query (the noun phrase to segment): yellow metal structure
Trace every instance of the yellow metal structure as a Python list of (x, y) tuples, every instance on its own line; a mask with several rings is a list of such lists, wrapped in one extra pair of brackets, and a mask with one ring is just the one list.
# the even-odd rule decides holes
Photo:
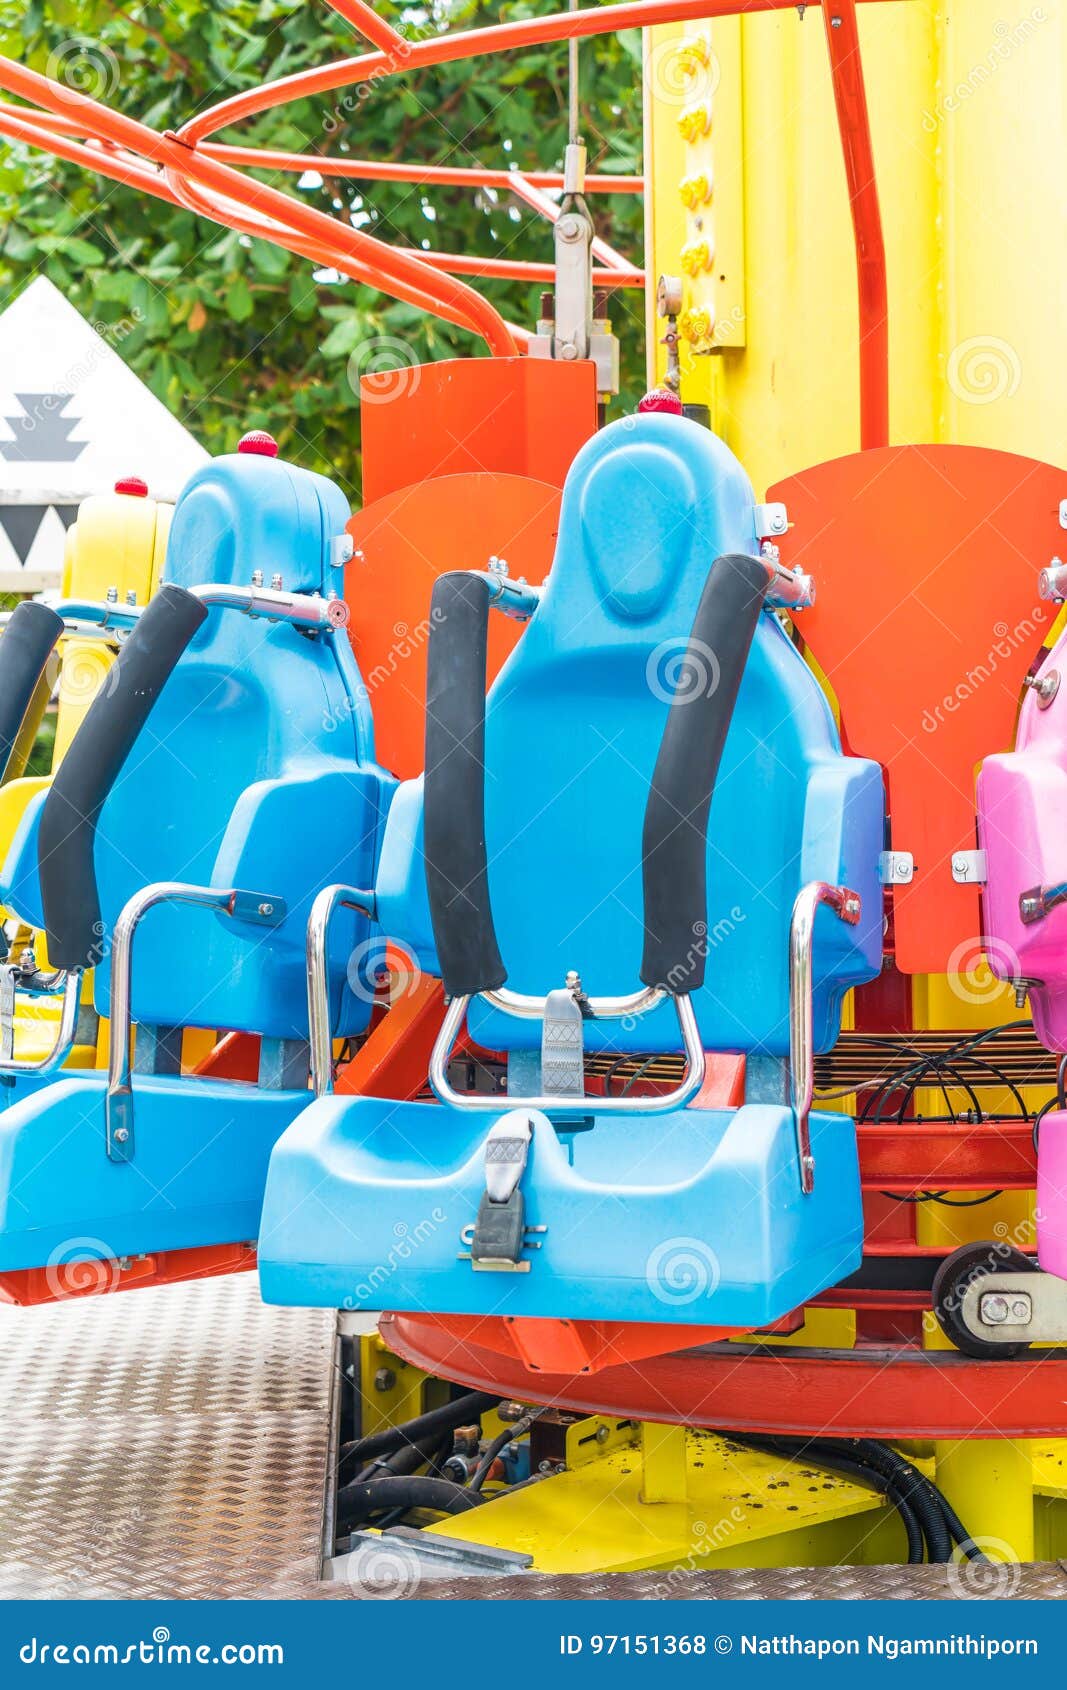
[[(890, 428), (893, 441), (953, 441), (1012, 449), (1053, 463), (1067, 461), (1067, 391), (1062, 380), (1067, 334), (1059, 297), (1067, 246), (1054, 161), (1067, 149), (1067, 0), (1028, 1), (1006, 14), (1000, 0), (896, 0), (859, 7), (859, 24), (887, 249), (890, 338)], [(650, 376), (662, 380), (666, 365), (655, 309), (655, 279), (663, 271), (683, 278), (682, 398), (711, 403), (713, 424), (743, 460), (760, 492), (786, 474), (857, 448), (859, 436), (856, 277), (850, 220), (820, 7), (646, 31), (646, 152)], [(685, 314), (710, 310), (718, 320), (717, 349), (709, 354), (684, 335)], [(698, 216), (720, 261), (688, 274), (682, 252), (695, 239)], [(710, 126), (679, 129), (679, 119), (695, 101), (710, 107)], [(694, 36), (707, 40), (711, 59), (695, 68), (685, 43)], [(688, 209), (689, 179), (704, 175), (711, 197)]]
[(567, 1429), (565, 1469), (493, 1500), (484, 1508), (437, 1522), (429, 1530), (452, 1540), (530, 1553), (537, 1571), (561, 1573), (658, 1569), (683, 1573), (706, 1568), (875, 1563), (903, 1559), (903, 1532), (895, 1515), (873, 1491), (817, 1469), (743, 1449), (714, 1434), (674, 1427), (638, 1426), (602, 1415), (579, 1419)]

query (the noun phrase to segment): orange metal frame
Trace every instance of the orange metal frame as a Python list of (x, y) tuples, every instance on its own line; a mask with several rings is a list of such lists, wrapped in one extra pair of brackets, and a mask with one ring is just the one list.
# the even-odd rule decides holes
[[(251, 168), (290, 172), (312, 168), (355, 178), (505, 187), (550, 218), (557, 208), (544, 190), (562, 188), (561, 176), (328, 158), (223, 144), (211, 138), (244, 119), (301, 98), (379, 82), (408, 70), (653, 24), (787, 9), (795, 0), (632, 0), (408, 41), (364, 0), (327, 1), (375, 50), (276, 80), (223, 100), (175, 131), (159, 132), (85, 95), (0, 55), (0, 87), (28, 104), (0, 104), (0, 135), (43, 149), (243, 233), (262, 238), (480, 335), (494, 356), (509, 356), (525, 348), (526, 331), (508, 322), (459, 275), (548, 280), (550, 266), (472, 256), (401, 251), (245, 173)], [(888, 441), (888, 348), (885, 253), (854, 0), (822, 0), (831, 71), (855, 236), (860, 322), (861, 444), (874, 447)], [(640, 286), (643, 272), (600, 242), (600, 287)], [(639, 177), (592, 176), (588, 191), (635, 192), (644, 187)]]

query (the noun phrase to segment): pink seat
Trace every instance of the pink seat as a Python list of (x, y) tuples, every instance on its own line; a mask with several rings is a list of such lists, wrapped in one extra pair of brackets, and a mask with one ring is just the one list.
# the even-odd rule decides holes
[(1067, 688), (1055, 685), (1067, 664), (1067, 633), (1046, 655), (1037, 676), (1022, 705), (1014, 751), (985, 758), (977, 782), (978, 842), (986, 854), (984, 941), (990, 967), (999, 978), (1027, 986), (1036, 1033), (1048, 1049), (1067, 1053)]
[(1049, 1112), (1041, 1121), (1039, 1135), (1036, 1220), (1039, 1266), (1045, 1270), (1067, 1280), (1067, 1111)]

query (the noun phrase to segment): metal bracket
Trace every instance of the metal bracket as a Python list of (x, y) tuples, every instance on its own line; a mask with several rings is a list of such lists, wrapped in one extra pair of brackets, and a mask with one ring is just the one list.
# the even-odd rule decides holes
[(1067, 529), (1067, 499), (1062, 499), (1059, 505), (1059, 522), (1061, 527)]
[(756, 504), (754, 513), (757, 537), (763, 539), (779, 537), (787, 532), (789, 526), (787, 508), (783, 502), (773, 502), (764, 504)]
[(349, 533), (345, 532), (340, 535), (333, 537), (329, 543), (329, 557), (331, 565), (335, 567), (342, 566), (351, 560), (354, 554), (354, 539)]
[(975, 1277), (964, 1291), (959, 1312), (965, 1327), (984, 1342), (1011, 1344), (1026, 1343), (1061, 1343), (1067, 1340), (1067, 1282), (1053, 1274), (1035, 1270), (1030, 1272), (983, 1274)]
[(901, 851), (884, 851), (879, 854), (878, 865), (879, 878), (882, 886), (905, 885), (912, 882), (915, 867), (913, 855), (909, 852)]
[(985, 885), (987, 878), (987, 856), (985, 850), (954, 851), (951, 862), (952, 879), (959, 885)]
[(223, 913), (240, 922), (258, 925), (276, 926), (285, 920), (287, 912), (285, 900), (276, 896), (235, 890), (231, 893), (231, 905)]

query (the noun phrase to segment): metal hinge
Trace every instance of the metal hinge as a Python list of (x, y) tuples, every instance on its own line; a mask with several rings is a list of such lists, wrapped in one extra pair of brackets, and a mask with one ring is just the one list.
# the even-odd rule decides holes
[(902, 851), (882, 851), (879, 856), (878, 868), (880, 881), (883, 886), (910, 884), (914, 875), (914, 860), (911, 853)]
[(987, 858), (985, 850), (954, 851), (951, 864), (952, 878), (957, 884), (985, 884), (987, 877)]
[(783, 502), (773, 502), (765, 504), (756, 504), (754, 513), (757, 537), (761, 539), (784, 535), (789, 527), (787, 508)]

